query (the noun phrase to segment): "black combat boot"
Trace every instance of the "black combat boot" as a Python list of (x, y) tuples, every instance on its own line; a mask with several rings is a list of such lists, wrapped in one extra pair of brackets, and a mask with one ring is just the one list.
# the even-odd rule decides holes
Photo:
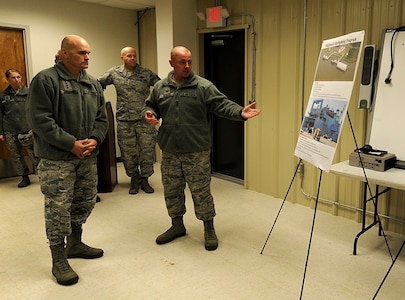
[(129, 194), (138, 194), (139, 188), (139, 184), (140, 184), (139, 180), (139, 176), (133, 176), (135, 177), (131, 177), (131, 185), (129, 190)]
[(62, 285), (72, 285), (78, 282), (79, 278), (77, 274), (70, 266), (67, 260), (65, 250), (64, 244), (57, 244), (59, 245), (50, 246), (52, 257), (52, 264), (53, 262), (52, 272), (58, 283)]
[(21, 182), (18, 184), (18, 188), (28, 187), (27, 186), (31, 183), (28, 175), (23, 175), (22, 178)]
[(158, 244), (164, 244), (172, 241), (178, 237), (184, 236), (186, 233), (186, 229), (183, 222), (183, 217), (181, 216), (182, 217), (177, 217), (172, 219), (172, 226), (165, 232), (157, 237), (156, 242)]
[(140, 185), (142, 190), (146, 192), (144, 193), (154, 193), (154, 189), (152, 188), (148, 182), (148, 177), (143, 177), (142, 176)]
[(67, 243), (66, 248), (67, 258), (78, 258), (91, 259), (98, 258), (103, 256), (103, 250), (98, 248), (94, 248), (89, 246), (85, 244), (81, 241), (82, 232), (82, 228), (73, 228), (71, 234), (67, 238)]
[(213, 220), (208, 220), (210, 221), (204, 221), (204, 231), (205, 245), (205, 249), (209, 251), (216, 250), (218, 246), (218, 240), (215, 231), (213, 223)]

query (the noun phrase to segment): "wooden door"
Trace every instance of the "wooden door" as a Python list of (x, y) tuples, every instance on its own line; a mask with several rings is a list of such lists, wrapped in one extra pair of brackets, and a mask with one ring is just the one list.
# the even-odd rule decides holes
[[(25, 57), (24, 36), (24, 29), (20, 29), (0, 27), (0, 91), (3, 92), (8, 85), (5, 75), (6, 70), (12, 68), (19, 70), (22, 76), (22, 81), (27, 87), (27, 80), (26, 61)], [(11, 159), (11, 154), (3, 141), (0, 141), (0, 159)]]

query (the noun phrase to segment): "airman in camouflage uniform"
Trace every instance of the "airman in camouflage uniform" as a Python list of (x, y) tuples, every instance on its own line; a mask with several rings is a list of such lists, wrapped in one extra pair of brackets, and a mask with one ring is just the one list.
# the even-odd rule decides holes
[(109, 85), (114, 85), (117, 95), (117, 110), (116, 114), (117, 126), (117, 138), (126, 173), (131, 179), (130, 194), (138, 194), (139, 186), (147, 193), (152, 193), (155, 191), (148, 182), (148, 178), (154, 173), (153, 166), (155, 159), (156, 129), (146, 123), (141, 113), (146, 99), (150, 92), (150, 87), (154, 85), (160, 78), (150, 70), (140, 66), (137, 62), (137, 57), (135, 49), (131, 47), (126, 47), (121, 50), (121, 58), (124, 64), (122, 65), (113, 67), (102, 75), (98, 79), (104, 89)]
[(152, 125), (158, 124), (160, 117), (162, 121), (159, 131), (157, 140), (162, 152), (162, 160), (161, 169), (165, 200), (168, 213), (172, 220), (172, 226), (165, 232), (157, 237), (156, 244), (164, 244), (186, 234), (186, 229), (183, 222), (183, 216), (186, 211), (184, 190), (187, 183), (192, 195), (196, 217), (204, 223), (205, 250), (215, 250), (218, 246), (218, 240), (214, 229), (213, 220), (216, 214), (210, 189), (211, 175), (210, 158), (212, 113), (236, 121), (243, 121), (259, 115), (260, 110), (255, 108), (255, 103), (242, 107), (229, 99), (223, 94), (209, 81), (192, 73), (192, 56), (189, 49), (179, 46), (172, 49), (170, 63), (173, 69), (166, 78), (156, 83), (146, 102), (143, 113), (147, 122)]
[(45, 218), (46, 232), (50, 247), (53, 261), (52, 272), (59, 284), (70, 285), (77, 283), (79, 277), (69, 264), (66, 258), (79, 258), (92, 259), (101, 257), (104, 253), (102, 249), (90, 247), (82, 242), (82, 226), (86, 221), (95, 205), (97, 194), (97, 156), (100, 144), (107, 134), (108, 124), (103, 90), (98, 81), (85, 71), (88, 66), (90, 47), (86, 40), (76, 35), (68, 35), (62, 41), (60, 59), (54, 66), (38, 73), (32, 81), (27, 102), (27, 120), (34, 132), (35, 153), (40, 159), (38, 166), (38, 175), (42, 192), (45, 198)]
[[(9, 69), (4, 73), (9, 84), (7, 88), (0, 95), (0, 141), (5, 141), (7, 146), (11, 153), (13, 162), (15, 164), (17, 175), (22, 176), (22, 180), (18, 185), (20, 188), (28, 186), (30, 183), (29, 175), (30, 171), (24, 157), (24, 150), (23, 146), (25, 146), (30, 157), (35, 166), (37, 165), (37, 160), (34, 153), (32, 138), (31, 132), (26, 120), (25, 105), (29, 89), (21, 82), (21, 76), (20, 72), (14, 69)], [(25, 138), (22, 139), (18, 138), (19, 134)]]

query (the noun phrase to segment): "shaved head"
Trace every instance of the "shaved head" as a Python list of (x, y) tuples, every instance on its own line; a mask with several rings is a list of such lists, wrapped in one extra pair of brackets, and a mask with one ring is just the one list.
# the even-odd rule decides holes
[(175, 46), (171, 51), (170, 56), (172, 60), (176, 58), (177, 56), (182, 55), (191, 55), (191, 51), (187, 48), (183, 46)]
[(87, 41), (83, 38), (77, 35), (69, 35), (64, 37), (61, 43), (61, 59), (63, 63), (70, 73), (76, 76), (84, 69), (88, 68), (88, 64), (90, 51), (90, 47)]
[(132, 47), (127, 47), (129, 46), (125, 47), (121, 50), (121, 60), (123, 61), (125, 68), (129, 71), (133, 71), (137, 65), (137, 55), (136, 50)]
[(187, 48), (183, 46), (176, 46), (171, 50), (169, 63), (173, 68), (174, 73), (173, 76), (174, 80), (178, 83), (184, 82), (190, 75), (192, 71), (192, 56), (191, 51)]

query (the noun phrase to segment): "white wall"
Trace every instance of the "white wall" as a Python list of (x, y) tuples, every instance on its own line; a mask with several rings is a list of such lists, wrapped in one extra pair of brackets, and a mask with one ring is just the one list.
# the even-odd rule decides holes
[[(197, 37), (196, 39), (197, 19), (196, 15), (197, 9), (196, 1), (186, 0), (156, 0), (156, 23), (158, 66), (158, 73), (161, 78), (167, 77), (168, 72), (172, 70), (171, 66), (169, 64), (170, 52), (173, 47), (179, 45), (183, 45), (190, 49), (193, 54), (197, 53), (196, 50)], [(197, 59), (194, 60), (197, 64)]]
[(174, 46), (182, 45), (187, 47), (192, 53), (194, 62), (193, 69), (196, 67), (197, 59), (197, 33), (196, 35), (198, 21), (197, 14), (197, 1), (183, 0), (173, 0), (173, 11), (174, 9), (173, 28), (174, 32), (173, 41)]
[(169, 57), (170, 52), (173, 47), (173, 19), (172, 0), (156, 0), (156, 24), (157, 46), (157, 55), (158, 71), (158, 75), (162, 78), (166, 77), (169, 71), (172, 69), (169, 64)]
[[(0, 0), (0, 26), (15, 27), (27, 27), (27, 41), (28, 63), (27, 70), (29, 82), (40, 70), (50, 67), (53, 63), (56, 51), (60, 48), (60, 43), (64, 36), (71, 34), (76, 34), (81, 36), (89, 42), (91, 50), (89, 67), (87, 71), (96, 78), (112, 66), (121, 64), (120, 51), (124, 46), (132, 46), (138, 49), (138, 30), (135, 25), (137, 16), (135, 11), (126, 10), (72, 0), (19, 0), (16, 6), (16, 1), (8, 1)], [(106, 101), (110, 101), (115, 115), (116, 109), (116, 96), (114, 86), (109, 86), (105, 91)], [(119, 148), (117, 145), (117, 157), (121, 156)], [(7, 59), (2, 57), (0, 59)]]
[[(28, 75), (30, 80), (39, 71), (52, 65), (56, 51), (60, 48), (60, 43), (64, 36), (71, 34), (77, 34), (83, 37), (89, 42), (91, 49), (89, 72), (93, 76), (97, 77), (114, 65), (121, 64), (120, 55), (120, 50), (127, 45), (137, 46), (138, 41), (136, 24), (136, 12), (127, 10), (119, 9), (71, 0), (30, 0), (8, 1), (0, 0), (0, 25), (15, 26), (28, 26), (28, 56), (30, 60), (28, 64)], [(106, 100), (111, 101), (115, 110), (115, 89), (111, 87), (106, 90)]]

